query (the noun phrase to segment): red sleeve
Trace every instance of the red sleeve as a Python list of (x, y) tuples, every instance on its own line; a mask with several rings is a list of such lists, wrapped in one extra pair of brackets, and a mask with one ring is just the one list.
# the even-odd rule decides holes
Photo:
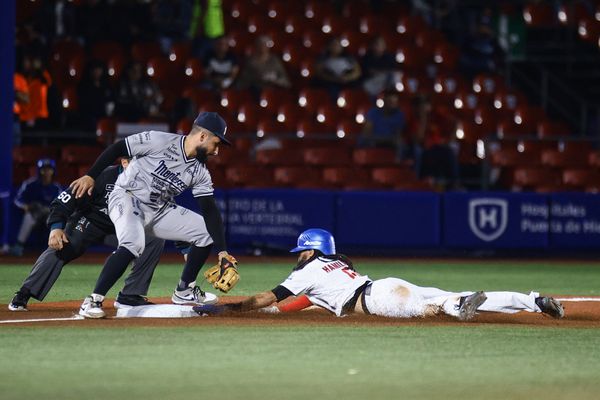
[(294, 300), (285, 304), (278, 305), (279, 310), (282, 312), (293, 312), (300, 311), (304, 309), (313, 305), (310, 301), (306, 295), (302, 295)]

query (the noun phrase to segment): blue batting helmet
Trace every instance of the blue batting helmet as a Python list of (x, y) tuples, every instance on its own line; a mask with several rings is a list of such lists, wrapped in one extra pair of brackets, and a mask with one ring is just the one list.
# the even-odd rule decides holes
[(292, 253), (308, 250), (318, 250), (327, 255), (336, 254), (335, 243), (333, 235), (329, 232), (323, 229), (313, 228), (305, 231), (300, 234), (297, 241), (297, 247), (291, 250)]
[(36, 164), (38, 172), (43, 168), (48, 167), (54, 169), (52, 170), (56, 170), (56, 164), (54, 160), (49, 158), (42, 158), (44, 159), (39, 159)]

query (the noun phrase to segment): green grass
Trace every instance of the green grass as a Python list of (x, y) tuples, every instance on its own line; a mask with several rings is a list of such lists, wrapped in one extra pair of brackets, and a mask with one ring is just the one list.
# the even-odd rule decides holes
[[(421, 286), (434, 286), (452, 291), (469, 290), (508, 290), (526, 292), (533, 290), (553, 294), (600, 295), (600, 263), (596, 265), (571, 263), (558, 264), (554, 263), (517, 263), (490, 261), (460, 264), (454, 263), (434, 262), (428, 263), (427, 262), (383, 262), (361, 263), (358, 267), (359, 271), (375, 279), (392, 276), (402, 278)], [(47, 301), (74, 300), (82, 298), (89, 294), (93, 288), (100, 270), (100, 265), (67, 265), (55, 286), (47, 297)], [(285, 279), (291, 270), (292, 264), (282, 264), (260, 265), (249, 262), (240, 266), (241, 281), (231, 295), (249, 295), (272, 288)], [(29, 272), (31, 266), (19, 265), (0, 265), (0, 303), (7, 303)], [(181, 265), (173, 264), (164, 264), (157, 267), (149, 295), (154, 297), (169, 296), (181, 272)], [(123, 283), (118, 283), (108, 295), (114, 297)]]
[[(339, 325), (333, 317), (328, 326), (292, 327), (247, 326), (243, 327), (209, 326), (203, 323), (188, 328), (174, 327), (93, 328), (89, 327), (0, 327), (0, 399), (42, 398), (47, 399), (280, 399), (550, 399), (597, 399), (600, 392), (600, 333), (598, 329), (557, 329), (548, 327), (476, 325), (460, 326), (433, 326), (359, 327)], [(400, 277), (419, 285), (429, 285), (451, 290), (475, 289), (528, 291), (533, 289), (554, 294), (599, 295), (600, 264), (497, 262), (466, 263), (440, 262), (361, 263), (359, 270), (375, 279), (390, 276)], [(65, 268), (47, 301), (78, 300), (90, 292), (99, 273), (99, 266), (73, 265)], [(260, 266), (249, 262), (240, 266), (242, 279), (231, 295), (247, 295), (274, 287), (288, 275), (292, 265), (277, 264)], [(0, 269), (0, 303), (6, 303), (28, 273), (30, 266), (2, 265)], [(169, 296), (181, 270), (181, 266), (167, 264), (158, 267), (149, 296)]]
[(11, 328), (0, 330), (0, 392), (3, 399), (41, 398), (68, 399), (96, 398), (109, 399), (267, 399), (272, 398), (295, 399), (393, 399), (505, 399), (514, 398), (555, 399), (597, 399), (600, 391), (600, 337), (594, 329), (541, 329), (479, 326), (461, 327), (383, 327), (358, 329), (345, 326), (275, 328), (241, 327), (198, 327), (184, 329), (149, 328), (111, 329), (51, 328), (47, 329)]

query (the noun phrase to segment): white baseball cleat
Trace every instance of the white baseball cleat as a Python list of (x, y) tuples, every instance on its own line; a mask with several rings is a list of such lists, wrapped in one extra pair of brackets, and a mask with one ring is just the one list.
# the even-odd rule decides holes
[(192, 282), (188, 288), (182, 291), (175, 290), (172, 296), (172, 303), (180, 305), (197, 305), (214, 304), (218, 302), (218, 297), (214, 294), (202, 291), (199, 286), (195, 286), (195, 282)]
[(106, 314), (105, 313), (102, 308), (102, 304), (104, 299), (104, 296), (96, 294), (91, 295), (86, 297), (83, 302), (79, 310), (79, 315), (85, 317), (85, 318), (96, 319), (104, 318)]
[(486, 301), (487, 297), (483, 291), (479, 291), (474, 293), (469, 296), (461, 297), (460, 302), (458, 319), (462, 321), (466, 321), (472, 319), (475, 315), (478, 308)]

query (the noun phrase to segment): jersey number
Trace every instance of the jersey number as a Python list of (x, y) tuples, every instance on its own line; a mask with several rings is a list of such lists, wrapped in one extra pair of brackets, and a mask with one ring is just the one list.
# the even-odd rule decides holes
[(345, 273), (347, 275), (352, 279), (356, 279), (355, 278), (360, 275), (355, 271), (348, 267), (346, 267), (341, 269), (341, 271)]
[(59, 194), (58, 199), (64, 203), (68, 203), (70, 201), (71, 197), (72, 196), (68, 193), (64, 191), (63, 192)]

